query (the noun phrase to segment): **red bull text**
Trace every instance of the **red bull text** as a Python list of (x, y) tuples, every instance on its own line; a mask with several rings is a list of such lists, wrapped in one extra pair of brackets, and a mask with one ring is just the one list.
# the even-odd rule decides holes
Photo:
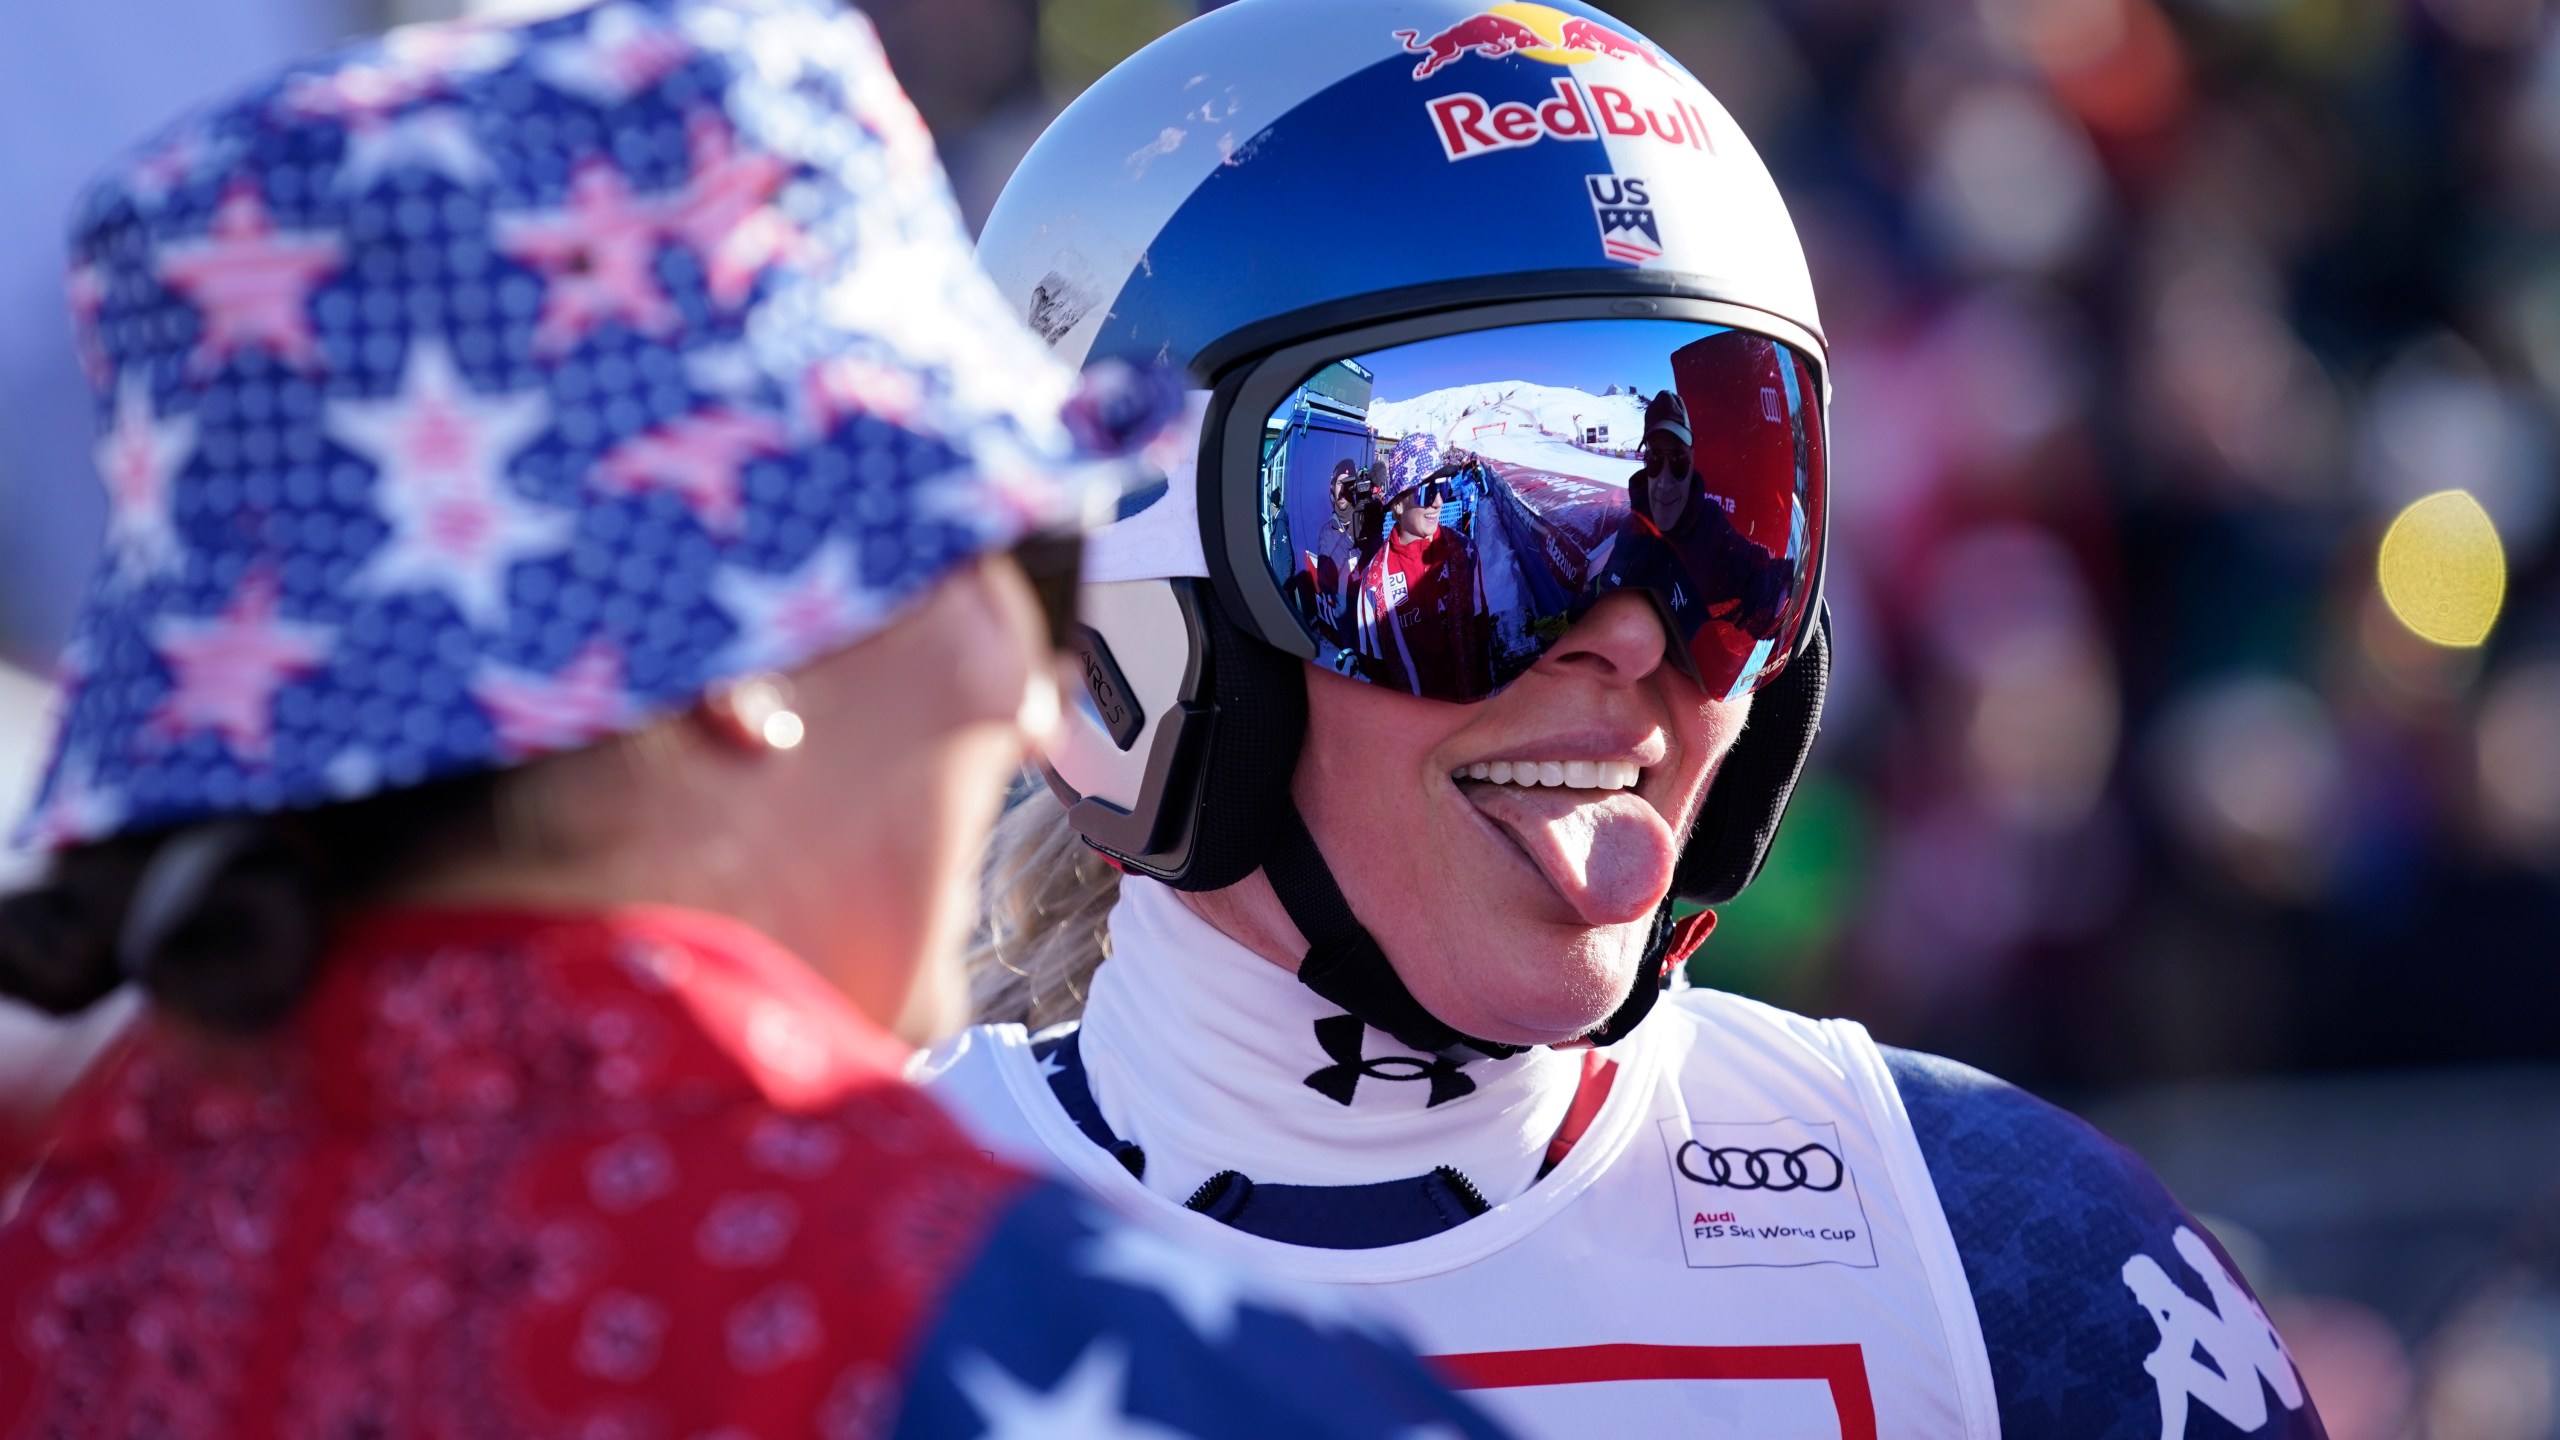
[(1603, 135), (1631, 138), (1651, 137), (1660, 142), (1715, 153), (1713, 140), (1698, 108), (1675, 96), (1662, 103), (1645, 103), (1623, 88), (1603, 84), (1583, 85), (1569, 77), (1554, 80), (1554, 98), (1537, 105), (1516, 101), (1495, 104), (1467, 91), (1429, 100), (1426, 107), (1446, 156), (1451, 161), (1534, 144), (1544, 140), (1594, 140)]

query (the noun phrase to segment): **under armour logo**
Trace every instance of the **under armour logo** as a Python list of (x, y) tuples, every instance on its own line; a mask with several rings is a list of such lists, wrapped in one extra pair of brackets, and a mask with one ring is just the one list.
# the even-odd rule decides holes
[(2270, 1414), (2261, 1377), (2288, 1410), (2299, 1410), (2306, 1399), (2297, 1372), (2264, 1314), (2194, 1231), (2181, 1225), (2172, 1238), (2176, 1250), (2205, 1283), (2213, 1303), (2209, 1309), (2178, 1287), (2154, 1258), (2137, 1252), (2122, 1267), (2123, 1281), (2152, 1316), (2161, 1342), (2142, 1362), (2157, 1383), (2162, 1417), (2161, 1440), (2184, 1440), (2191, 1399), (2199, 1400), (2237, 1429), (2254, 1432), (2266, 1424)]
[(1347, 1013), (1316, 1020), (1313, 1027), (1318, 1045), (1336, 1062), (1305, 1077), (1304, 1084), (1344, 1106), (1352, 1105), (1359, 1082), (1364, 1078), (1398, 1082), (1429, 1080), (1428, 1108), (1475, 1091), (1475, 1082), (1461, 1071), (1465, 1062), (1438, 1055), (1427, 1059), (1406, 1055), (1363, 1058), (1365, 1024)]

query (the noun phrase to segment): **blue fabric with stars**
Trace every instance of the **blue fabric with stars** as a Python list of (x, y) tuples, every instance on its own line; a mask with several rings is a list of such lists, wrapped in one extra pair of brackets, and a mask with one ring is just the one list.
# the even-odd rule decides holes
[[(2218, 1300), (2177, 1245), (2178, 1231), (2191, 1230), (2238, 1285), (2237, 1270), (2138, 1157), (2076, 1117), (1982, 1072), (1933, 1056), (1881, 1046), (1907, 1110), (1958, 1248), (1989, 1353), (2004, 1440), (2206, 1440), (2325, 1440), (2326, 1431), (2308, 1399), (2293, 1409), (2268, 1386), (2259, 1425), (2244, 1429), (2202, 1399), (2185, 1405), (2181, 1428), (2163, 1410), (2163, 1390), (2186, 1393), (2181, 1385), (2158, 1381), (2145, 1363), (2163, 1344), (2163, 1330), (2127, 1287), (2132, 1257), (2148, 1256), (2189, 1301), (2209, 1312)], [(2230, 1378), (2251, 1387), (2268, 1383), (2245, 1370)], [(2219, 1319), (2239, 1325), (2245, 1317), (2224, 1312)]]
[(1029, 1437), (1313, 1437), (1364, 1440), (1427, 1435), (1491, 1437), (1504, 1433), (1441, 1388), (1412, 1353), (1357, 1320), (1302, 1308), (1327, 1302), (1244, 1277), (1153, 1236), (1098, 1217), (1089, 1205), (1053, 1183), (1030, 1190), (1002, 1216), (977, 1262), (951, 1291), (917, 1354), (895, 1435), (904, 1440), (1025, 1440)]
[(587, 744), (686, 703), (719, 678), (792, 665), (860, 639), (955, 565), (1071, 515), (1066, 373), (1013, 318), (980, 271), (926, 134), (863, 19), (828, 0), (616, 0), (540, 23), (414, 26), (300, 66), (190, 116), (90, 190), (75, 216), (70, 288), (81, 354), (99, 398), (98, 461), (111, 501), (106, 551), (62, 665), (64, 720), (27, 838), (55, 847), (214, 815), (328, 803)]

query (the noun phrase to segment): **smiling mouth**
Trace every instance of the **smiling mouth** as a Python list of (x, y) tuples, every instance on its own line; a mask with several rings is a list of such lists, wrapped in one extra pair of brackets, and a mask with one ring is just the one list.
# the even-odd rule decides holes
[(1452, 780), (1472, 780), (1529, 788), (1557, 788), (1611, 790), (1633, 789), (1640, 781), (1642, 768), (1630, 760), (1510, 761), (1480, 762), (1451, 771)]

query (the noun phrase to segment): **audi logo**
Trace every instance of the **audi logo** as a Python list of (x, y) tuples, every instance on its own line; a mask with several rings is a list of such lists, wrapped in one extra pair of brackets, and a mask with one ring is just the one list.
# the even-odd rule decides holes
[[(1704, 1186), (1740, 1190), (1829, 1192), (1840, 1188), (1845, 1178), (1845, 1168), (1838, 1154), (1816, 1141), (1791, 1150), (1773, 1148), (1707, 1147), (1694, 1140), (1684, 1142), (1675, 1154), (1675, 1165), (1684, 1176)], [(1692, 1167), (1692, 1151), (1706, 1172)]]

